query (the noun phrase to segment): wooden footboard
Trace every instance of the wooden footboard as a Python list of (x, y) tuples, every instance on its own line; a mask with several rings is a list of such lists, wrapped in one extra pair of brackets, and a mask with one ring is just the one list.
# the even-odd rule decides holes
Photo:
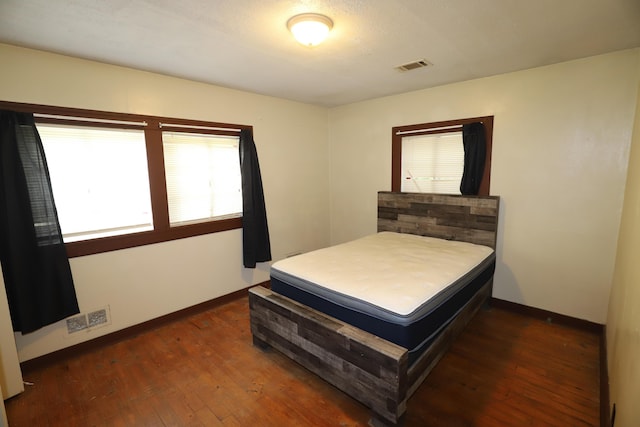
[(270, 345), (373, 410), (376, 418), (381, 418), (396, 425), (406, 410), (407, 374), (407, 365), (408, 353), (406, 349), (326, 315), (262, 287), (253, 287), (249, 292), (251, 327), (255, 345)]
[(433, 343), (412, 366), (408, 368), (408, 353), (406, 349), (301, 304), (262, 287), (255, 287), (249, 290), (251, 328), (256, 345), (273, 347), (365, 405), (372, 410), (372, 425), (401, 425), (406, 411), (407, 400), (424, 380), (449, 347), (454, 338), (458, 335), (491, 293), (492, 283), (490, 279), (473, 297)]

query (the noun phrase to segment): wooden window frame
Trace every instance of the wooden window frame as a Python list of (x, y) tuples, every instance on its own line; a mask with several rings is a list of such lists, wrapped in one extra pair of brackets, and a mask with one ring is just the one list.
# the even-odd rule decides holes
[(495, 116), (478, 117), (411, 125), (392, 127), (392, 183), (391, 188), (393, 192), (401, 192), (402, 172), (402, 137), (409, 135), (413, 136), (455, 132), (462, 130), (462, 125), (477, 122), (481, 122), (485, 125), (486, 141), (486, 155), (484, 172), (478, 195), (489, 195), (490, 187), (491, 158), (492, 146), (493, 121)]
[[(143, 129), (145, 134), (150, 191), (153, 220), (153, 230), (65, 243), (67, 254), (70, 258), (141, 246), (235, 229), (242, 228), (242, 217), (227, 218), (171, 227), (169, 223), (168, 202), (166, 187), (162, 138), (162, 131), (212, 134), (219, 135), (239, 136), (242, 129), (252, 130), (253, 126), (213, 122), (101, 111), (0, 101), (0, 109), (22, 112), (34, 113), (36, 123), (50, 123), (107, 127)], [(87, 119), (80, 122), (73, 117)], [(120, 122), (116, 124), (103, 121)]]

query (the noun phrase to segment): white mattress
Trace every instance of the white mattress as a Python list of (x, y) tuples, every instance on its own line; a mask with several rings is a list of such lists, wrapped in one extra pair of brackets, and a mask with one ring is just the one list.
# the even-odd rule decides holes
[(402, 316), (409, 316), (430, 299), (446, 298), (448, 287), (477, 266), (494, 252), (492, 248), (474, 244), (392, 232), (382, 232), (346, 243), (288, 258), (272, 264), (272, 274), (293, 276), (353, 299), (365, 301), (386, 311)]

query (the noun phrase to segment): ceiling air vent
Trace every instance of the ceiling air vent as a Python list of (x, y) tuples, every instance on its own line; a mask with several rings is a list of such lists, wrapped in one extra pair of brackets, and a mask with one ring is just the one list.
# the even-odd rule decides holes
[(422, 59), (416, 61), (400, 65), (394, 68), (396, 69), (396, 70), (404, 72), (404, 71), (408, 71), (420, 68), (426, 67), (432, 64), (425, 60), (426, 59)]

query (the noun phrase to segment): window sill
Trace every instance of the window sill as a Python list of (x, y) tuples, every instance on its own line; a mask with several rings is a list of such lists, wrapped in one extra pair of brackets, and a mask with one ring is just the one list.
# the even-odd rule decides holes
[(242, 228), (242, 217), (232, 218), (209, 222), (187, 225), (183, 226), (137, 233), (66, 243), (67, 256), (71, 258), (136, 247), (168, 241), (225, 231)]

